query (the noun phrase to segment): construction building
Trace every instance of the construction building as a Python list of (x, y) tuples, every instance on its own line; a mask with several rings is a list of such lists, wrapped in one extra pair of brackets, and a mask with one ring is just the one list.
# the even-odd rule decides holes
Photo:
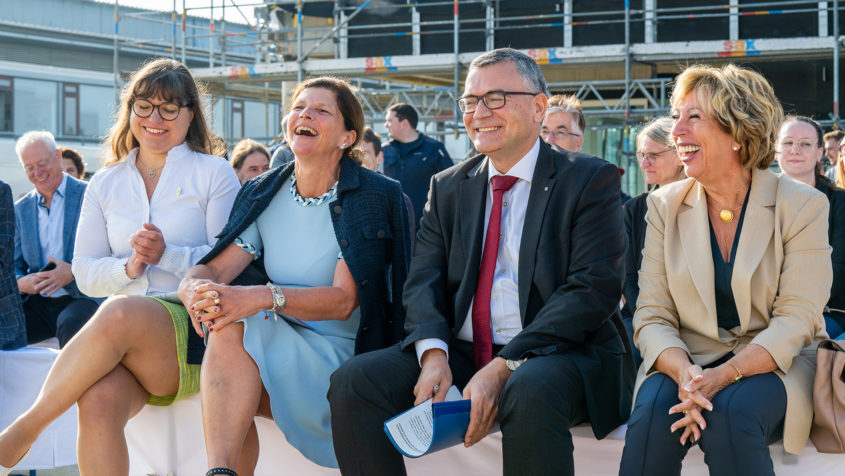
[[(771, 81), (786, 110), (815, 117), (829, 127), (838, 124), (839, 68), (839, 32), (842, 27), (839, 1), (739, 1), (729, 4), (697, 0), (537, 0), (529, 2), (513, 0), (397, 0), (271, 1), (209, 0), (203, 11), (212, 10), (211, 21), (194, 16), (181, 0), (173, 1), (173, 12), (153, 13), (120, 8), (118, 23), (113, 18), (114, 5), (86, 0), (2, 1), (16, 6), (0, 25), (0, 116), (12, 118), (0, 123), (0, 130), (10, 138), (36, 123), (18, 116), (18, 109), (49, 111), (30, 115), (53, 114), (52, 127), (64, 137), (85, 139), (104, 132), (105, 118), (93, 129), (80, 117), (76, 130), (67, 128), (67, 104), (73, 105), (73, 90), (57, 86), (53, 102), (41, 103), (17, 98), (22, 80), (9, 67), (41, 74), (41, 67), (56, 71), (54, 82), (79, 82), (78, 104), (85, 102), (83, 84), (112, 88), (147, 55), (172, 56), (186, 62), (209, 87), (213, 129), (230, 142), (246, 136), (268, 141), (278, 134), (278, 123), (288, 93), (299, 79), (327, 73), (347, 77), (360, 87), (368, 123), (382, 132), (385, 109), (396, 101), (412, 103), (421, 112), (421, 131), (441, 138), (454, 158), (461, 159), (472, 153), (455, 106), (469, 62), (483, 51), (508, 46), (524, 50), (540, 63), (552, 93), (574, 93), (582, 99), (588, 122), (583, 149), (617, 164), (627, 171), (622, 186), (630, 195), (645, 189), (632, 152), (638, 125), (655, 116), (667, 114), (671, 79), (685, 66), (696, 63), (718, 64), (731, 61), (759, 70)], [(236, 8), (250, 24), (220, 22), (221, 15)], [(87, 84), (69, 73), (86, 71), (98, 80)], [(3, 94), (13, 97), (12, 107), (6, 105)], [(14, 86), (5, 86), (3, 77), (11, 78)], [(104, 99), (95, 105), (106, 110)]]

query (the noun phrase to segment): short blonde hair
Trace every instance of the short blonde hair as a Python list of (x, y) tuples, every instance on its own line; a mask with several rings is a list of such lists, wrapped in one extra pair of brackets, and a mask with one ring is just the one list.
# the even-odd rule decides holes
[(677, 77), (671, 98), (672, 109), (676, 108), (679, 101), (690, 92), (695, 92), (701, 107), (710, 116), (741, 145), (739, 152), (741, 165), (747, 169), (768, 169), (775, 157), (775, 146), (779, 129), (783, 120), (783, 109), (770, 84), (760, 73), (731, 64), (720, 67), (713, 67), (705, 65), (690, 66)]

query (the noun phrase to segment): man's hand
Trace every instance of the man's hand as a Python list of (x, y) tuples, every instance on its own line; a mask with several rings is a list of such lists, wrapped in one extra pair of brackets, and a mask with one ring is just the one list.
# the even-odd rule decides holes
[[(444, 401), (452, 382), (452, 377), (446, 354), (442, 349), (429, 349), (421, 356), (421, 371), (417, 383), (414, 388), (415, 401), (414, 405), (417, 405), (432, 397), (434, 402), (440, 402)], [(437, 393), (433, 392), (436, 385)]]
[(477, 372), (468, 383), (463, 392), (463, 398), (471, 400), (470, 420), (464, 443), (465, 447), (471, 446), (487, 436), (495, 425), (498, 413), (498, 399), (505, 384), (511, 373), (507, 368), (505, 360), (501, 357), (497, 357)]
[(38, 272), (43, 278), (36, 286), (39, 293), (45, 296), (51, 296), (58, 290), (71, 283), (74, 279), (71, 269), (71, 264), (47, 255), (47, 260), (57, 265), (53, 270)]
[(74, 280), (70, 263), (48, 256), (48, 261), (57, 264), (55, 268), (49, 271), (43, 271), (32, 273), (17, 279), (17, 284), (20, 292), (26, 294), (40, 294), (46, 296), (50, 296)]
[(32, 273), (21, 277), (17, 279), (17, 283), (20, 293), (27, 294), (39, 294), (39, 283), (45, 279), (40, 273)]

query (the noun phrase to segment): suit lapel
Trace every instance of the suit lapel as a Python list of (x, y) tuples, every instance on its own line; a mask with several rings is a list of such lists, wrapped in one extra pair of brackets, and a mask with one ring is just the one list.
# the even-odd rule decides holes
[(679, 233), (684, 256), (697, 291), (710, 316), (716, 317), (714, 274), (710, 239), (709, 222), (706, 200), (703, 187), (698, 182), (694, 182), (680, 207), (677, 220)]
[(458, 227), (459, 239), (462, 246), (467, 265), (464, 275), (466, 280), (467, 289), (475, 290), (477, 283), (480, 264), (486, 200), (489, 159), (482, 158), (478, 165), (469, 171), (465, 180), (460, 183), (459, 194)]
[(751, 310), (751, 278), (763, 257), (773, 236), (774, 230), (774, 215), (773, 211), (777, 190), (777, 178), (772, 172), (755, 169), (752, 173), (751, 189), (737, 248), (731, 281), (731, 287), (733, 291), (742, 331), (746, 331), (750, 320)]
[(541, 145), (530, 189), (528, 203), (522, 233), (519, 252), (518, 281), (520, 314), (524, 321), (528, 300), (528, 296), (533, 278), (534, 266), (540, 234), (542, 222), (557, 179), (553, 177), (557, 171), (551, 155), (551, 148), (541, 141)]
[(78, 196), (82, 193), (81, 187), (77, 187), (75, 183), (69, 178), (65, 189), (63, 227), (63, 260), (67, 262), (71, 262), (73, 255), (73, 246), (75, 238), (75, 231), (80, 211), (79, 207), (81, 203)]
[(38, 224), (38, 204), (39, 196), (37, 191), (33, 190), (26, 205), (26, 215), (31, 218), (21, 220), (22, 226), (26, 229), (21, 231), (22, 241), (22, 252), (24, 259), (30, 266), (30, 272), (38, 271), (46, 263), (42, 263), (41, 248), (40, 238)]

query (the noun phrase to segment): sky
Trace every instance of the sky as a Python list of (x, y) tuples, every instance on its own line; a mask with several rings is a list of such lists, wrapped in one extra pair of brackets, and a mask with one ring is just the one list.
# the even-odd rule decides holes
[[(226, 6), (226, 20), (233, 22), (254, 24), (253, 7), (262, 2), (258, 0), (225, 0)], [(211, 11), (208, 7), (213, 5), (214, 9), (214, 16), (217, 21), (221, 18), (222, 8), (224, 0), (184, 0), (185, 5), (188, 10), (188, 14), (201, 17), (208, 18)], [(143, 8), (148, 9), (166, 11), (173, 11), (173, 0), (118, 0), (119, 5)], [(181, 13), (183, 0), (176, 0), (176, 10)], [(101, 3), (107, 3), (113, 5), (115, 1), (101, 0), (95, 0)], [(232, 6), (234, 4), (239, 6), (243, 16), (237, 9)], [(195, 7), (204, 7), (200, 9), (191, 9)], [(244, 19), (245, 15), (248, 21)]]

